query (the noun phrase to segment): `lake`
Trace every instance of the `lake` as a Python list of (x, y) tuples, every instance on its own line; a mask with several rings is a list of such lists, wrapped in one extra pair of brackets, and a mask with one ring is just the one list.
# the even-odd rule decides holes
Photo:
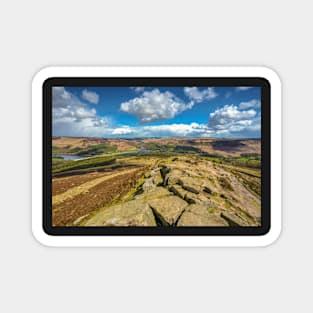
[[(121, 152), (116, 154), (116, 156), (129, 156), (144, 155), (156, 153), (156, 151), (149, 150), (145, 149), (142, 148), (141, 150), (135, 151)], [(65, 160), (76, 160), (93, 157), (95, 157), (98, 155), (88, 155), (82, 156), (78, 155), (62, 154), (58, 154), (57, 157), (61, 157)]]
[(60, 157), (61, 157), (65, 160), (77, 160), (86, 158), (86, 156), (73, 155), (65, 154), (59, 154), (55, 156)]

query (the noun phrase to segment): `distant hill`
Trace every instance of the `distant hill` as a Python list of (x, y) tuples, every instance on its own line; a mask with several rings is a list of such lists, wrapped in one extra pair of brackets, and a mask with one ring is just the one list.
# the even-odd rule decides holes
[(226, 157), (239, 157), (242, 155), (247, 155), (251, 154), (256, 155), (261, 155), (261, 141), (258, 139), (228, 139), (206, 138), (143, 138), (121, 139), (113, 139), (93, 137), (67, 137), (53, 137), (52, 141), (53, 153), (56, 154), (82, 154), (91, 151), (95, 154), (117, 152), (122, 152), (141, 149), (144, 149), (160, 151), (175, 151), (204, 153)]

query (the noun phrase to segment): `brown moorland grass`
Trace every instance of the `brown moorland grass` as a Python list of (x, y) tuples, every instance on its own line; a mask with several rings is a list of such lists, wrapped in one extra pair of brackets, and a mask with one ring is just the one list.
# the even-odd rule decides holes
[[(83, 217), (100, 208), (110, 204), (115, 200), (119, 199), (128, 193), (128, 191), (136, 185), (137, 180), (143, 176), (144, 171), (144, 167), (139, 167), (141, 168), (123, 170), (105, 177), (106, 179), (101, 180), (95, 185), (90, 185), (90, 189), (81, 188), (80, 193), (76, 189), (72, 198), (69, 192), (63, 199), (53, 206), (52, 213), (52, 222), (54, 226), (70, 226), (79, 218)], [(92, 184), (92, 180), (88, 182)]]
[(102, 173), (96, 172), (92, 173), (86, 174), (81, 175), (64, 177), (60, 178), (53, 179), (52, 186), (52, 196), (58, 195), (63, 193), (67, 191), (70, 188), (76, 187), (83, 184), (87, 182), (95, 179), (99, 177), (102, 177), (107, 176), (111, 173), (100, 172)]

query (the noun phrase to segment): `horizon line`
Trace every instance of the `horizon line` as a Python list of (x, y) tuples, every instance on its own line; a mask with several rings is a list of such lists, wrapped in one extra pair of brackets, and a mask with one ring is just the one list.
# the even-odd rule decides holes
[(92, 136), (80, 136), (60, 135), (52, 135), (52, 138), (62, 137), (69, 138), (87, 138), (108, 139), (120, 139), (124, 140), (135, 139), (184, 139), (188, 138), (195, 139), (211, 139), (238, 140), (260, 140), (263, 138), (259, 137), (203, 137), (183, 136), (159, 136), (143, 137), (145, 136), (139, 137), (112, 137)]

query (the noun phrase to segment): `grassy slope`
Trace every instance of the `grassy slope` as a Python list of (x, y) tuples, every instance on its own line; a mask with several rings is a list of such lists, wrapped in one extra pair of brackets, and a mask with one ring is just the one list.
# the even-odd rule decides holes
[(84, 169), (101, 166), (113, 164), (115, 163), (116, 159), (108, 156), (99, 156), (101, 157), (96, 157), (83, 159), (79, 160), (67, 161), (53, 165), (52, 173), (57, 173), (74, 170), (80, 169)]

